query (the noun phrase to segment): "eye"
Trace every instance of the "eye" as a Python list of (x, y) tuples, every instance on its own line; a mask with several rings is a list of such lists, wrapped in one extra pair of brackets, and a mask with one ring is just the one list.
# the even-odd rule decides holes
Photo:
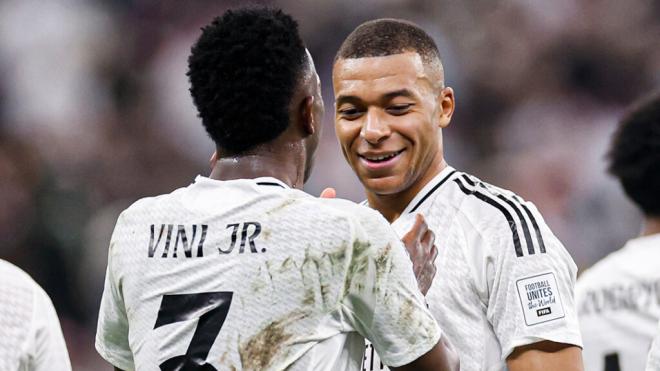
[(347, 108), (342, 108), (338, 110), (338, 114), (342, 119), (351, 120), (355, 119), (361, 116), (362, 115), (362, 111), (355, 107), (345, 107)]
[(408, 113), (414, 104), (412, 103), (406, 103), (404, 104), (395, 104), (390, 106), (386, 108), (386, 110), (389, 114), (396, 115), (402, 115)]

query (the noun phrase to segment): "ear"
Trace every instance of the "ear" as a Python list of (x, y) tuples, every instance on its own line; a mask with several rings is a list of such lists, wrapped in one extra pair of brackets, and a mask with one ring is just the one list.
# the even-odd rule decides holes
[(306, 135), (311, 135), (315, 133), (314, 110), (314, 96), (306, 96), (300, 104), (299, 114), (300, 116), (300, 121), (302, 129)]
[(442, 128), (446, 128), (449, 124), (453, 115), (455, 107), (454, 93), (452, 87), (444, 87), (440, 92), (437, 98), (439, 107), (439, 126)]

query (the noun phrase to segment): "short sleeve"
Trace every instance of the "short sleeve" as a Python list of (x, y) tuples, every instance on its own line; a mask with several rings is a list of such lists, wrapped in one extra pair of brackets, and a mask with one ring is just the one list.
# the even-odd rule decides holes
[[(552, 233), (532, 203), (524, 202), (519, 210), (524, 219), (520, 225), (510, 224), (502, 227), (489, 239), (491, 259), (486, 265), (489, 294), (487, 316), (501, 345), (503, 362), (517, 347), (543, 341), (549, 341), (582, 346), (574, 295), (577, 268), (571, 257), (558, 239)], [(517, 235), (512, 233), (512, 228), (517, 228)]]
[(655, 338), (653, 342), (647, 358), (646, 371), (660, 371), (660, 322)]
[(118, 247), (122, 217), (120, 217), (111, 240), (108, 258), (108, 263), (105, 280), (98, 321), (95, 345), (98, 352), (104, 359), (113, 365), (125, 371), (134, 370), (134, 363), (131, 350), (129, 344), (129, 333), (128, 320), (123, 298), (121, 291), (121, 286), (115, 276), (115, 268), (113, 263), (116, 258)]
[(371, 342), (383, 363), (394, 367), (408, 364), (431, 350), (439, 341), (441, 332), (434, 318), (427, 308), (422, 295), (419, 291), (410, 260), (402, 243), (385, 220), (380, 215), (370, 213), (371, 217), (364, 219), (356, 226), (354, 242), (345, 285), (346, 294), (342, 303), (350, 323), (356, 330)]
[(35, 292), (35, 306), (34, 318), (35, 322), (34, 331), (34, 347), (30, 370), (37, 371), (55, 370), (58, 371), (71, 371), (71, 366), (65, 342), (60, 325), (59, 320), (52, 302), (46, 293), (40, 287), (36, 287)]

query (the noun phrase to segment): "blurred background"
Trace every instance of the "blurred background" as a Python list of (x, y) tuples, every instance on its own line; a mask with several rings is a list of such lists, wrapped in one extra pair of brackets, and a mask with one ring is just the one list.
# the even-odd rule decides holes
[[(75, 370), (110, 370), (93, 349), (97, 312), (102, 291), (109, 238), (118, 214), (138, 198), (164, 193), (191, 183), (197, 174), (208, 175), (208, 159), (214, 149), (194, 111), (185, 74), (187, 55), (202, 26), (230, 7), (244, 4), (237, 1), (57, 0), (0, 0), (0, 256), (28, 271), (51, 296), (59, 314)], [(344, 0), (322, 1), (284, 0), (252, 3), (279, 6), (299, 20), (302, 35), (314, 57), (322, 81), (326, 107), (325, 127), (315, 171), (305, 190), (316, 195), (326, 186), (335, 186), (340, 197), (358, 201), (364, 198), (362, 189), (341, 156), (333, 127), (332, 59), (343, 38), (362, 21), (379, 17), (405, 18), (421, 25), (437, 40), (445, 65), (447, 84), (455, 89), (457, 108), (452, 124), (444, 131), (447, 162), (489, 182), (513, 190), (536, 205), (583, 270), (639, 232), (640, 215), (625, 198), (618, 184), (605, 173), (605, 155), (611, 133), (627, 105), (660, 84), (660, 2), (651, 0), (521, 0), (499, 1), (465, 0)]]

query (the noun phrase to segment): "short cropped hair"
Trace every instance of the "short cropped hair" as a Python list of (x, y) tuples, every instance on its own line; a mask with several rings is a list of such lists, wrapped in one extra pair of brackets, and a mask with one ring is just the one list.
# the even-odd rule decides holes
[(298, 24), (294, 19), (280, 10), (265, 8), (250, 8), (228, 11), (213, 20), (211, 24), (202, 28), (202, 34), (192, 48), (188, 61), (188, 75), (191, 85), (190, 91), (199, 116), (206, 130), (217, 146), (230, 154), (240, 154), (260, 144), (268, 142), (278, 137), (289, 125), (289, 105), (296, 87), (306, 65), (306, 50), (298, 31)]
[(408, 52), (418, 52), (425, 64), (441, 63), (440, 53), (434, 40), (421, 28), (413, 23), (404, 20), (383, 18), (366, 22), (357, 27), (343, 42), (335, 57), (335, 62), (342, 59), (386, 56)]
[(632, 109), (624, 116), (613, 136), (608, 156), (609, 164), (608, 169), (610, 173), (619, 179), (626, 193), (641, 209), (647, 216), (660, 217), (660, 90), (634, 105)]

